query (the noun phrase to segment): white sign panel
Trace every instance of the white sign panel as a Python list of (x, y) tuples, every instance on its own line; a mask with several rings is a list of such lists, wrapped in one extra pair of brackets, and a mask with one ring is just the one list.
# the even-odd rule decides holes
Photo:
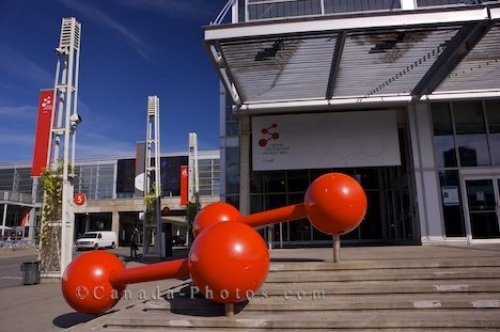
[(253, 170), (258, 171), (271, 170), (329, 168), (362, 167), (375, 166), (392, 166), (401, 164), (395, 111), (365, 111), (361, 112), (348, 112), (261, 116), (252, 118), (252, 151)]

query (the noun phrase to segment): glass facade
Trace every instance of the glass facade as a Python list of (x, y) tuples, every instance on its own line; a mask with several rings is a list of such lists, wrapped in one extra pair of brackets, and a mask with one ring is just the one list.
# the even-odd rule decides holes
[(0, 190), (12, 192), (19, 193), (31, 194), (32, 190), (31, 168), (25, 167), (15, 167), (0, 169)]
[[(491, 225), (497, 223), (491, 218), (498, 216), (494, 208), (486, 215), (487, 204), (481, 203), (494, 201), (493, 179), (468, 180), (469, 174), (479, 174), (476, 169), (491, 169), (500, 166), (499, 159), (500, 100), (490, 100), (486, 101), (463, 101), (436, 103), (432, 103), (432, 114), (434, 133), (434, 147), (436, 166), (441, 192), (441, 204), (446, 237), (467, 237), (467, 221), (470, 227), (469, 235), (475, 238), (486, 238), (485, 233), (495, 237), (499, 230)], [(467, 202), (462, 201), (464, 190)], [(464, 179), (467, 187), (463, 188)], [(491, 174), (485, 177), (492, 178)]]
[[(299, 17), (361, 12), (380, 11), (392, 11), (401, 9), (401, 1), (389, 0), (239, 0), (238, 5), (238, 16), (239, 22), (272, 19), (287, 17)], [(460, 6), (473, 5), (474, 1), (454, 0), (417, 0), (415, 4), (416, 8), (446, 6), (451, 6), (455, 5)], [(488, 1), (491, 2), (499, 2), (497, 1)]]
[(220, 159), (198, 159), (199, 177), (199, 191), (200, 195), (211, 195), (220, 193)]
[[(168, 156), (160, 158), (161, 168), (161, 185), (163, 197), (180, 196), (180, 166), (188, 164), (188, 156)], [(199, 182), (200, 195), (220, 195), (220, 158), (214, 155), (206, 156), (198, 156)], [(135, 189), (134, 183), (135, 179), (135, 159), (122, 159), (117, 161), (117, 198), (133, 198)]]
[[(411, 213), (407, 176), (400, 165), (396, 167), (358, 168), (338, 169), (321, 169), (251, 172), (251, 213), (294, 204), (302, 203), (308, 186), (314, 179), (326, 173), (333, 172), (339, 172), (350, 175), (358, 180), (366, 191), (369, 204), (367, 214), (360, 227), (348, 234), (341, 237), (345, 240), (377, 242), (394, 241), (413, 241), (415, 236), (412, 224), (414, 217)], [(316, 230), (307, 219), (271, 226), (274, 242), (282, 241), (286, 244), (305, 242), (319, 243), (323, 241), (331, 241), (331, 237)], [(265, 236), (269, 237), (268, 232), (264, 232)]]
[[(132, 198), (135, 190), (135, 159), (84, 160), (77, 162), (75, 169), (75, 176), (74, 186), (75, 192), (85, 193), (88, 200)], [(22, 197), (27, 199), (26, 203), (31, 203), (31, 195), (33, 188), (33, 179), (31, 175), (31, 168), (24, 165), (6, 165), (0, 167), (0, 191), (7, 191), (9, 195), (22, 194)], [(218, 153), (200, 151), (199, 161), (200, 183), (200, 195), (220, 195), (220, 162)], [(180, 166), (189, 164), (187, 155), (182, 156), (173, 156), (161, 157), (162, 182), (163, 196), (180, 196)], [(41, 202), (41, 195), (37, 195), (37, 202)]]
[[(374, 0), (370, 1), (362, 0), (285, 0), (278, 1), (274, 0), (247, 0), (248, 16), (248, 20), (256, 20), (277, 18), (284, 17), (295, 17), (316, 15), (344, 13), (383, 10), (391, 10), (401, 8), (400, 1), (386, 0)], [(242, 9), (240, 4), (240, 10)]]
[(76, 178), (74, 188), (75, 186), (75, 192), (80, 192), (85, 193), (88, 200), (112, 199), (114, 195), (115, 169), (114, 163), (110, 164), (103, 164), (95, 163), (97, 164), (81, 165), (75, 167)]
[[(252, 213), (303, 202), (306, 190), (312, 181), (323, 174), (330, 172), (341, 172), (356, 178), (364, 187), (368, 197), (369, 204), (367, 214), (360, 227), (342, 237), (344, 241), (357, 242), (389, 243), (393, 242), (413, 243), (417, 241), (418, 235), (417, 218), (414, 212), (414, 201), (411, 197), (410, 183), (412, 178), (408, 151), (410, 151), (407, 122), (404, 110), (399, 110), (398, 115), (398, 132), (401, 160), (401, 166), (383, 167), (370, 167), (335, 169), (314, 169), (267, 171), (251, 171), (250, 176), (250, 212)], [(305, 244), (320, 244), (330, 242), (331, 237), (316, 230), (307, 219), (269, 226), (261, 232), (267, 241), (271, 241), (276, 245), (291, 246)], [(225, 174), (226, 186), (222, 188), (223, 200), (239, 208), (240, 172), (240, 146), (225, 145), (224, 149), (225, 159)], [(232, 108), (227, 105), (221, 105), (225, 112), (231, 112), (223, 115), (226, 122), (226, 133), (232, 133), (224, 137), (227, 142), (236, 137), (231, 129), (235, 124)]]

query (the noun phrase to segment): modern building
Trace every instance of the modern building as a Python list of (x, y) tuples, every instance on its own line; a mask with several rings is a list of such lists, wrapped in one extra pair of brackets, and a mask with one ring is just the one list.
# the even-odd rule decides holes
[[(334, 171), (350, 174), (362, 184), (368, 196), (368, 213), (358, 229), (342, 237), (344, 242), (402, 244), (418, 243), (499, 241), (500, 237), (500, 7), (499, 1), (427, 0), (231, 0), (214, 23), (204, 28), (204, 42), (220, 78), (221, 197), (247, 213), (302, 202), (308, 184), (321, 174)], [(270, 227), (265, 233), (267, 240), (276, 246), (329, 243), (330, 238), (314, 229), (306, 219)], [(223, 23), (224, 14), (231, 15), (231, 23)]]
[[(75, 172), (76, 176), (74, 184), (75, 193), (85, 193), (87, 201), (84, 206), (73, 206), (75, 217), (75, 237), (87, 231), (102, 230), (112, 230), (118, 234), (119, 245), (127, 245), (132, 231), (136, 227), (142, 228), (141, 214), (144, 210), (144, 198), (134, 197), (135, 185), (135, 157), (129, 158), (109, 158), (77, 160)], [(40, 225), (40, 211), (43, 193), (37, 189), (37, 178), (31, 178), (31, 162), (0, 163), (0, 199), (3, 235), (21, 231), (27, 238), (31, 226)], [(162, 209), (169, 211), (162, 216), (162, 221), (173, 224), (173, 234), (185, 235), (187, 229), (185, 217), (185, 207), (181, 206), (180, 197), (181, 184), (180, 165), (188, 165), (188, 152), (163, 154), (160, 159), (161, 169)], [(219, 201), (220, 179), (219, 151), (198, 151), (199, 187), (200, 201), (202, 205)], [(35, 231), (31, 235), (36, 237)]]

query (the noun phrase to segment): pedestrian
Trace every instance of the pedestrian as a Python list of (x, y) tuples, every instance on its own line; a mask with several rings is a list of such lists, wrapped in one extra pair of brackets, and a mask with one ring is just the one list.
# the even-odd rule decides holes
[(130, 241), (130, 257), (133, 258), (137, 258), (137, 254), (139, 237), (139, 232), (138, 228), (135, 228), (131, 236)]

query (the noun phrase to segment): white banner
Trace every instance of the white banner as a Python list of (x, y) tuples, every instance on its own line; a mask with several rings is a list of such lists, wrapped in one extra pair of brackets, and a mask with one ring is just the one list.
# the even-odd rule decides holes
[(252, 151), (253, 171), (275, 170), (360, 167), (379, 166), (392, 166), (401, 164), (395, 111), (364, 111), (360, 112), (336, 112), (304, 114), (261, 116), (252, 118)]

